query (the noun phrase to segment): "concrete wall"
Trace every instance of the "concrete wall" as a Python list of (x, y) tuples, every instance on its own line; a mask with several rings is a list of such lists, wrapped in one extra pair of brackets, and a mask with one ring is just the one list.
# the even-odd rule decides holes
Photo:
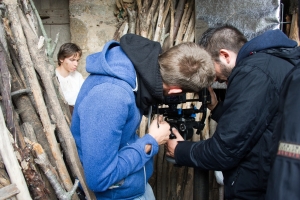
[(85, 60), (87, 55), (97, 52), (101, 51), (103, 47), (106, 42), (112, 39), (118, 23), (117, 19), (114, 15), (114, 11), (116, 7), (115, 0), (91, 0), (87, 1), (75, 0), (69, 0), (70, 23), (71, 41), (79, 45), (83, 50), (83, 55), (81, 59), (79, 64), (78, 71), (82, 73), (85, 78), (88, 74), (85, 69)]

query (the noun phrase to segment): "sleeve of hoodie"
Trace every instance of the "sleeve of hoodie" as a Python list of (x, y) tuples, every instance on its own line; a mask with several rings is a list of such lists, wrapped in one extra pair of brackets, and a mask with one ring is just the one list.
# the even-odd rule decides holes
[[(122, 87), (109, 83), (105, 83), (100, 85), (95, 86), (82, 101), (79, 106), (78, 112), (80, 117), (82, 157), (82, 161), (87, 182), (90, 188), (94, 191), (99, 192), (107, 190), (111, 185), (116, 183), (131, 174), (141, 169), (145, 164), (150, 159), (158, 152), (158, 143), (148, 134), (138, 140), (134, 143), (119, 149), (119, 146), (122, 134), (127, 134), (132, 135), (132, 133), (124, 133), (123, 128), (128, 119), (128, 116), (133, 106), (132, 96)], [(152, 149), (150, 154), (146, 154), (144, 150), (146, 142), (148, 144), (152, 144)]]
[(252, 149), (259, 139), (262, 133), (273, 116), (278, 100), (278, 92), (272, 81), (264, 72), (254, 67), (246, 67), (241, 71), (235, 75), (227, 89), (226, 99), (224, 101), (222, 108), (222, 115), (218, 122), (217, 128), (213, 136), (209, 139), (204, 141), (194, 142), (187, 141), (179, 142), (175, 150), (175, 159), (178, 164), (193, 167), (198, 167), (202, 169), (219, 170), (225, 170), (237, 165), (244, 156)]

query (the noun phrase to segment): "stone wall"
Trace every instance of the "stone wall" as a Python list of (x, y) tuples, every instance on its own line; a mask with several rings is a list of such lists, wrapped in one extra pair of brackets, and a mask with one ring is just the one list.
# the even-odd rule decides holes
[(71, 41), (79, 45), (83, 50), (83, 55), (81, 59), (79, 65), (78, 70), (85, 78), (88, 74), (85, 69), (85, 60), (87, 55), (97, 52), (101, 51), (103, 47), (106, 42), (112, 39), (118, 23), (117, 19), (114, 15), (114, 10), (116, 9), (115, 0), (91, 0), (87, 1), (75, 0), (70, 0), (69, 3), (70, 19), (70, 23)]

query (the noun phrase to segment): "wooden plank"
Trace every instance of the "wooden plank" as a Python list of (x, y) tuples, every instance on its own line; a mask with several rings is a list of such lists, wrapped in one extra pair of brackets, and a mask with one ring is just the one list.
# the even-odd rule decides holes
[(0, 189), (0, 200), (4, 200), (13, 196), (14, 196), (20, 192), (18, 188), (17, 189), (17, 185), (13, 183), (14, 184), (11, 184)]

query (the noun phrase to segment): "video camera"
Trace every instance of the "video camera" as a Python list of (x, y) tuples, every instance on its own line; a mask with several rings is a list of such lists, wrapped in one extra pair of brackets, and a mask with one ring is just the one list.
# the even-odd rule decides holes
[[(195, 133), (199, 135), (202, 129), (204, 128), (207, 108), (207, 104), (210, 104), (211, 100), (209, 91), (206, 88), (201, 90), (198, 94), (199, 98), (197, 99), (186, 99), (186, 93), (180, 95), (172, 96), (165, 96), (163, 102), (153, 105), (152, 110), (152, 114), (159, 114), (165, 116), (164, 120), (170, 124), (171, 128), (174, 127), (178, 130), (182, 137), (186, 140), (191, 139), (193, 135), (194, 129), (198, 130)], [(197, 101), (202, 102), (201, 106), (198, 110), (192, 103), (191, 108), (186, 109), (178, 108), (178, 104), (189, 102), (194, 102)], [(197, 113), (203, 113), (200, 121), (195, 120)], [(176, 138), (176, 136), (171, 132), (170, 139)], [(160, 107), (163, 105), (167, 105), (167, 107)]]

